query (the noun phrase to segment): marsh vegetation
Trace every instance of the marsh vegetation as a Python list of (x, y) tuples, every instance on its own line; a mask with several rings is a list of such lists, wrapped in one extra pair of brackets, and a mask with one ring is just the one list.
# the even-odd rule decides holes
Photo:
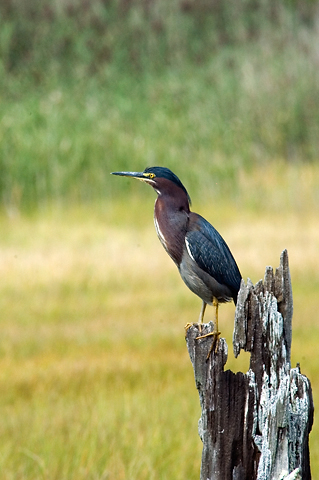
[[(288, 248), (294, 298), (292, 363), (301, 362), (301, 370), (312, 381), (315, 407), (318, 396), (319, 186), (318, 144), (319, 134), (318, 2), (226, 2), (161, 2), (157, 1), (29, 2), (6, 0), (0, 5), (0, 139), (0, 291), (1, 333), (0, 344), (1, 424), (0, 469), (3, 480), (85, 480), (197, 479), (199, 475), (201, 446), (197, 433), (199, 403), (185, 343), (183, 325), (198, 318), (200, 302), (182, 283), (175, 267), (157, 241), (152, 219), (154, 193), (146, 186), (108, 175), (113, 170), (139, 170), (153, 164), (167, 166), (179, 175), (192, 197), (194, 210), (204, 215), (226, 239), (246, 280), (258, 281), (267, 265), (278, 266), (281, 250)], [(221, 306), (220, 325), (229, 345), (228, 367), (235, 371), (248, 368), (249, 359), (242, 355), (235, 361), (231, 349), (234, 305)], [(313, 479), (319, 469), (319, 430), (315, 422), (310, 438)]]

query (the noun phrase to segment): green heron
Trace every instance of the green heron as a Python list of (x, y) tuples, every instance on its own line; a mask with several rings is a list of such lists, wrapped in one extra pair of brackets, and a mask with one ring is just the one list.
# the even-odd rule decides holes
[[(216, 229), (200, 215), (190, 211), (190, 198), (186, 189), (177, 176), (169, 168), (157, 167), (150, 167), (141, 172), (113, 172), (114, 175), (136, 178), (152, 186), (157, 194), (154, 212), (154, 222), (158, 237), (166, 251), (175, 263), (183, 280), (189, 289), (203, 300), (199, 320), (199, 326), (203, 321), (204, 315), (207, 304), (213, 305), (215, 309), (214, 331), (209, 334), (214, 336), (213, 344), (208, 356), (218, 343), (220, 333), (218, 329), (218, 304), (233, 300), (236, 305), (241, 279), (241, 275), (237, 265), (226, 243)], [(204, 335), (196, 338), (202, 338), (208, 335)]]

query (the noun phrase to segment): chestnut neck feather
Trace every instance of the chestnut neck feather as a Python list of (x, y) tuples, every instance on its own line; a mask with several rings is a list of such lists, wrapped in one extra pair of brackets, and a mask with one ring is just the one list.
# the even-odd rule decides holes
[(190, 211), (188, 199), (186, 194), (182, 189), (177, 186), (172, 186), (170, 181), (169, 189), (162, 188), (155, 203), (154, 218), (156, 228), (159, 239), (167, 252), (178, 266), (182, 259), (185, 235), (186, 235)]

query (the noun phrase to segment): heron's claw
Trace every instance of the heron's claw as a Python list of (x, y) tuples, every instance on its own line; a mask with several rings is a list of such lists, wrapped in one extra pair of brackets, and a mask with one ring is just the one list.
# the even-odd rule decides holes
[[(185, 331), (185, 336), (187, 333), (188, 329), (195, 325), (196, 325), (196, 323), (192, 323), (188, 322), (184, 327)], [(199, 323), (197, 324), (199, 332), (201, 333), (202, 329), (202, 327), (201, 323)]]
[(216, 331), (218, 332), (212, 331), (214, 332), (207, 333), (207, 334), (196, 337), (196, 341), (197, 340), (208, 337), (209, 336), (214, 336), (213, 341), (209, 351), (207, 355), (206, 360), (208, 360), (212, 352), (217, 353), (219, 342), (219, 338), (221, 334), (221, 332)]

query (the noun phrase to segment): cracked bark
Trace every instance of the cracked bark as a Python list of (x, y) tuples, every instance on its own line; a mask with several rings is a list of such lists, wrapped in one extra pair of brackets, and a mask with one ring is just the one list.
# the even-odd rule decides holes
[[(200, 480), (239, 480), (248, 479), (268, 480), (286, 478), (294, 479), (301, 478), (306, 480), (311, 478), (309, 451), (309, 436), (313, 421), (313, 402), (310, 382), (300, 371), (299, 365), (292, 369), (290, 359), (292, 332), (293, 301), (287, 251), (281, 253), (280, 264), (274, 273), (271, 267), (266, 268), (264, 279), (255, 285), (248, 279), (246, 284), (242, 281), (236, 308), (233, 347), (236, 358), (242, 349), (251, 353), (250, 366), (248, 373), (224, 371), (224, 366), (227, 360), (228, 348), (225, 339), (221, 338), (217, 353), (212, 353), (207, 362), (206, 357), (211, 345), (211, 337), (195, 340), (199, 336), (198, 323), (187, 330), (186, 341), (195, 376), (195, 382), (198, 390), (202, 412), (199, 422), (199, 432), (203, 445)], [(202, 326), (201, 335), (213, 331), (213, 321)]]

